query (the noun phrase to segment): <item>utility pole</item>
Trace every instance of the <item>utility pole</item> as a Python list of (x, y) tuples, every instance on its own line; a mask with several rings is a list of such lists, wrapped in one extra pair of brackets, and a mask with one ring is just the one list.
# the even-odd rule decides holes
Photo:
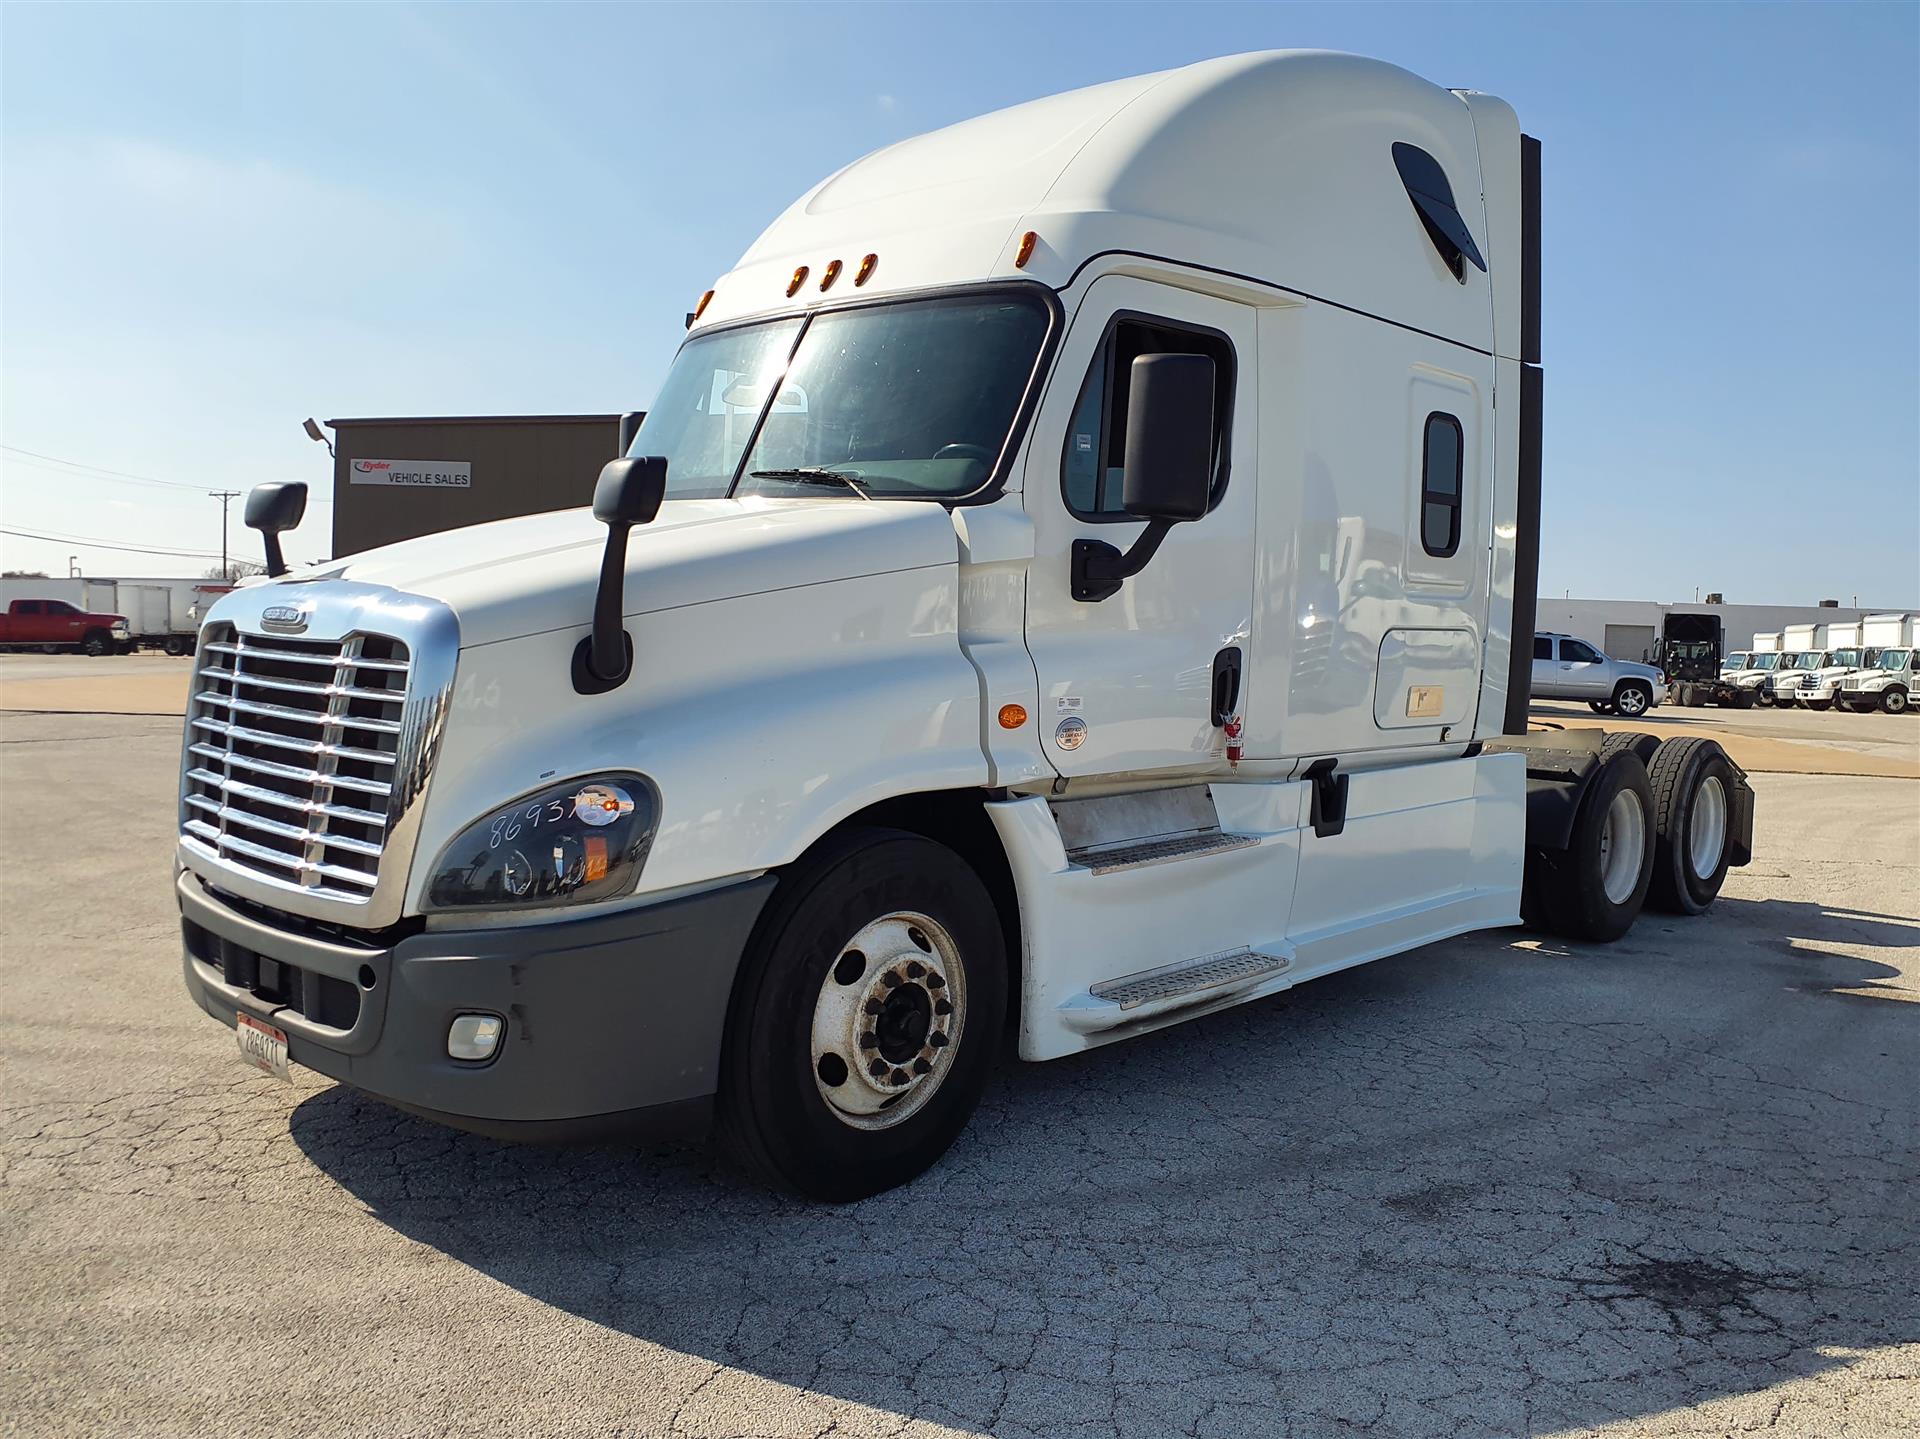
[(80, 577), (81, 573), (80, 569), (77, 563), (77, 555), (69, 555), (69, 578)]
[(222, 504), (222, 528), (221, 581), (226, 583), (232, 579), (228, 562), (228, 513), (231, 500), (238, 497), (241, 492), (235, 491), (208, 491), (209, 496), (220, 500)]

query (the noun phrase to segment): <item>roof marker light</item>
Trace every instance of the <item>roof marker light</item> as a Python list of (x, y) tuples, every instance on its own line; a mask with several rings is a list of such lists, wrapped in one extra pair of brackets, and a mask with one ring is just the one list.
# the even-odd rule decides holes
[(1021, 237), (1014, 261), (1016, 268), (1024, 268), (1032, 256), (1037, 242), (1037, 233), (1033, 231), (1027, 231)]
[(803, 265), (796, 267), (786, 290), (787, 297), (791, 297), (796, 294), (798, 290), (805, 281), (809, 272), (809, 267)]
[(828, 263), (823, 272), (819, 285), (820, 291), (825, 292), (838, 279), (843, 267), (841, 261), (836, 258)]
[(692, 318), (697, 322), (714, 297), (715, 292), (712, 288), (703, 293), (698, 302)]
[(863, 286), (872, 275), (877, 264), (877, 253), (869, 253), (864, 256), (856, 273), (854, 281), (856, 287)]

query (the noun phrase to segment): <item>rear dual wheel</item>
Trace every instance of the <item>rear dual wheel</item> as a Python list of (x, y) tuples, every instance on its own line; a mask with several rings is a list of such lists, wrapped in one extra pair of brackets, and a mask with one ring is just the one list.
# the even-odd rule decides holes
[(1700, 738), (1666, 740), (1655, 752), (1648, 772), (1655, 805), (1655, 860), (1648, 898), (1649, 905), (1670, 913), (1689, 915), (1701, 914), (1719, 894), (1730, 861), (1736, 770), (1718, 742)]
[(1654, 804), (1646, 767), (1632, 750), (1622, 748), (1606, 755), (1583, 796), (1565, 849), (1533, 849), (1527, 859), (1522, 915), (1529, 924), (1576, 940), (1610, 942), (1624, 934), (1642, 909), (1652, 876), (1654, 856)]
[(872, 828), (837, 835), (788, 871), (761, 918), (736, 985), (721, 1076), (719, 1128), (730, 1151), (762, 1179), (832, 1203), (860, 1199), (907, 1182), (934, 1164), (964, 1128), (983, 1089), (1004, 1023), (1008, 966), (994, 902), (973, 869), (946, 847), (903, 831)]

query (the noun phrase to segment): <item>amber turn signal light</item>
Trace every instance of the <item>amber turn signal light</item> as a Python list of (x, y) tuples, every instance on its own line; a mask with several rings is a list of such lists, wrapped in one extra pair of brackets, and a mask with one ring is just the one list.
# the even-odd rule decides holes
[(798, 290), (805, 281), (809, 272), (809, 267), (802, 265), (795, 269), (786, 291), (787, 296), (791, 297), (796, 294)]
[(714, 297), (715, 290), (709, 289), (700, 298), (693, 313), (693, 320), (697, 322)]
[(1003, 729), (1013, 730), (1022, 727), (1027, 721), (1028, 713), (1024, 706), (1012, 702), (1001, 707), (998, 712), (998, 722)]
[(1022, 234), (1014, 261), (1016, 268), (1024, 268), (1030, 259), (1037, 243), (1037, 232), (1029, 231)]

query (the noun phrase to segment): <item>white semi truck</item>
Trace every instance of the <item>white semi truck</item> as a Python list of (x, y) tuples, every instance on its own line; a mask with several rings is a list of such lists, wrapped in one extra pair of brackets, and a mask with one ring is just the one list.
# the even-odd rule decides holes
[(189, 991), (267, 1069), (299, 1063), (446, 1123), (502, 1136), (718, 1128), (755, 1171), (813, 1196), (842, 1201), (905, 1181), (937, 1160), (965, 1124), (1008, 1028), (1028, 1061), (1118, 1041), (1456, 934), (1530, 921), (1583, 941), (1620, 936), (1645, 902), (1697, 915), (1749, 854), (1753, 801), (1743, 775), (1711, 741), (1527, 730), (1540, 494), (1539, 151), (1505, 103), (1354, 56), (1278, 51), (1217, 60), (1049, 98), (878, 150), (808, 190), (705, 295), (644, 423), (581, 508), (437, 534), (289, 575), (277, 540), (305, 506), (299, 487), (262, 486), (248, 502), (275, 577), (222, 599), (202, 629), (183, 757), (177, 880)]
[(1920, 617), (1910, 614), (1887, 614), (1866, 617), (1861, 624), (1861, 640), (1873, 657), (1866, 666), (1843, 677), (1836, 697), (1844, 708), (1859, 710), (1878, 708), (1888, 713), (1904, 713), (1909, 709), (1915, 682), (1915, 647), (1920, 644)]

